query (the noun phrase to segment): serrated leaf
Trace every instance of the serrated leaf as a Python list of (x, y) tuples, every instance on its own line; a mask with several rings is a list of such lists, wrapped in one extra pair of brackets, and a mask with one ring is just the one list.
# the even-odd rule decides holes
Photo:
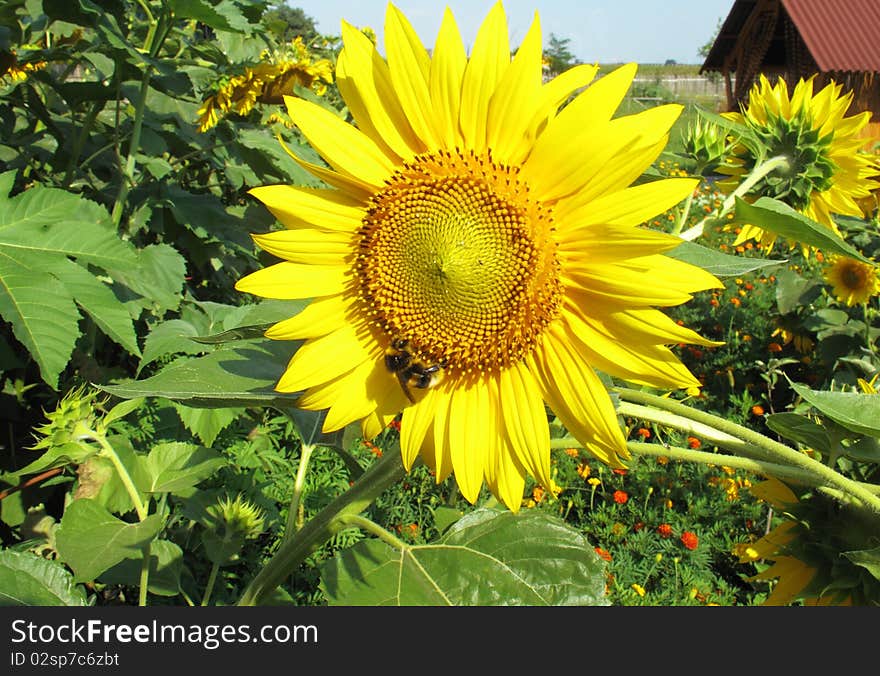
[(76, 583), (95, 580), (99, 575), (124, 559), (141, 557), (141, 549), (155, 538), (163, 526), (163, 518), (155, 513), (139, 523), (127, 523), (113, 516), (109, 511), (91, 499), (77, 499), (67, 506), (56, 533), (56, 547), (61, 559), (73, 569)]
[(181, 357), (163, 368), (159, 373), (142, 380), (128, 380), (96, 387), (121, 398), (146, 397), (161, 397), (198, 406), (232, 407), (239, 406), (291, 406), (298, 395), (275, 392), (274, 387), (296, 347), (295, 341), (279, 341), (264, 340), (225, 345), (210, 354), (195, 358)]
[(208, 447), (212, 446), (220, 432), (234, 422), (243, 412), (243, 408), (198, 408), (185, 405), (174, 401), (173, 405), (185, 427), (200, 440), (202, 444)]
[(765, 419), (767, 426), (772, 430), (785, 438), (802, 444), (807, 447), (826, 454), (830, 449), (830, 439), (825, 429), (805, 416), (787, 412), (768, 415)]
[(403, 552), (375, 539), (363, 540), (325, 563), (322, 568), (322, 588), (330, 605), (606, 605), (604, 566), (585, 536), (556, 517), (533, 511), (516, 514), (479, 508), (456, 522), (435, 544), (404, 547)]
[(144, 398), (137, 398), (120, 402), (113, 406), (104, 417), (102, 421), (103, 429), (109, 427), (111, 423), (125, 417), (140, 407), (144, 402)]
[(11, 251), (0, 248), (0, 316), (12, 325), (13, 333), (29, 352), (39, 367), (41, 376), (52, 388), (57, 387), (60, 374), (68, 363), (78, 336), (80, 315), (72, 298), (63, 285), (54, 277), (26, 264), (11, 255)]
[(196, 355), (204, 353), (207, 349), (192, 339), (199, 335), (199, 329), (192, 322), (181, 319), (174, 319), (159, 324), (152, 329), (145, 340), (142, 358), (138, 366), (137, 372), (139, 373), (148, 365), (160, 358), (172, 354), (185, 354)]
[(695, 265), (720, 278), (738, 276), (761, 269), (774, 267), (787, 262), (783, 260), (772, 260), (761, 258), (734, 256), (691, 242), (685, 241), (674, 249), (664, 254), (672, 258)]
[[(176, 544), (167, 540), (157, 539), (150, 544), (150, 559), (148, 583), (148, 591), (153, 594), (164, 596), (176, 596), (180, 591), (180, 579), (183, 568), (183, 550)], [(118, 584), (138, 586), (140, 582), (141, 571), (143, 564), (143, 554), (141, 550), (139, 557), (125, 559), (100, 575), (99, 582), (107, 584)]]
[(204, 0), (169, 0), (169, 5), (176, 18), (194, 19), (216, 29), (240, 32), (246, 31), (250, 24), (235, 3), (224, 1), (217, 3), (211, 3)]
[(854, 392), (817, 391), (800, 384), (789, 381), (794, 390), (806, 401), (821, 413), (848, 430), (855, 433), (873, 437), (880, 437), (880, 396)]
[(10, 550), (0, 550), (0, 606), (88, 606), (84, 590), (75, 584), (72, 574), (60, 563), (46, 559), (30, 552), (18, 552)]
[(130, 266), (109, 265), (104, 267), (114, 279), (143, 297), (149, 305), (159, 312), (177, 309), (182, 298), (182, 291), (186, 269), (186, 262), (182, 255), (171, 246), (165, 243), (150, 245), (138, 251), (136, 262)]
[(863, 262), (870, 262), (856, 249), (839, 237), (830, 229), (813, 221), (782, 202), (768, 197), (762, 197), (751, 204), (740, 198), (736, 199), (734, 217), (730, 224), (751, 224), (784, 237), (803, 246), (811, 246), (819, 249), (826, 254), (837, 254), (857, 259)]
[(109, 286), (101, 281), (80, 265), (66, 258), (54, 262), (47, 269), (62, 282), (67, 291), (103, 332), (115, 342), (133, 355), (140, 356), (140, 351), (131, 317), (126, 307), (115, 295)]
[(141, 456), (142, 472), (137, 473), (146, 479), (138, 484), (138, 489), (148, 493), (174, 492), (192, 487), (211, 475), (227, 463), (221, 454), (210, 449), (182, 442), (170, 442), (156, 445), (146, 457)]

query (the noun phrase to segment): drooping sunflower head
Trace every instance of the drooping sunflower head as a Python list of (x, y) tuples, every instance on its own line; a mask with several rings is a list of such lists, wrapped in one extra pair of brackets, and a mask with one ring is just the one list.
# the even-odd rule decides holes
[(430, 56), (403, 15), (391, 4), (385, 17), (384, 58), (366, 35), (344, 22), (335, 79), (354, 123), (315, 103), (287, 97), (289, 116), (327, 166), (296, 160), (329, 187), (267, 186), (252, 191), (287, 228), (254, 237), (260, 247), (285, 260), (240, 280), (237, 289), (266, 297), (315, 299), (302, 313), (271, 328), (268, 337), (304, 341), (277, 384), (278, 390), (303, 393), (297, 404), (311, 410), (327, 409), (326, 432), (360, 420), (364, 436), (371, 439), (401, 413), (401, 447), (407, 468), (421, 455), (441, 481), (454, 472), (463, 496), (475, 502), (484, 483), (512, 510), (519, 507), (527, 474), (551, 490), (548, 407), (579, 443), (607, 463), (619, 466), (629, 453), (608, 392), (595, 370), (639, 384), (672, 389), (700, 386), (667, 347), (684, 341), (713, 345), (655, 309), (687, 302), (695, 291), (721, 286), (719, 281), (701, 269), (666, 256), (681, 240), (640, 226), (684, 199), (698, 184), (693, 179), (666, 179), (631, 186), (661, 153), (681, 106), (661, 106), (632, 116), (614, 116), (636, 72), (627, 65), (594, 81), (598, 67), (581, 64), (545, 84), (542, 78), (541, 29), (537, 18), (512, 58), (502, 4), (490, 10), (468, 57), (451, 12), (447, 11)]
[(876, 528), (870, 517), (847, 508), (818, 492), (813, 492), (799, 497), (786, 484), (772, 477), (751, 487), (755, 496), (771, 504), (784, 518), (773, 530), (755, 542), (739, 544), (733, 549), (742, 564), (770, 560), (773, 564), (754, 576), (752, 580), (775, 580), (775, 585), (763, 605), (787, 605), (798, 600), (807, 605), (875, 605), (880, 599), (880, 582), (863, 563), (871, 557), (869, 550), (876, 546)]
[(864, 303), (880, 292), (880, 280), (876, 266), (872, 264), (844, 256), (832, 256), (823, 273), (825, 279), (832, 287), (832, 292), (839, 301), (849, 306)]
[[(778, 199), (839, 234), (831, 214), (839, 214), (859, 217), (863, 214), (858, 202), (878, 186), (877, 171), (869, 156), (860, 150), (866, 140), (859, 135), (871, 117), (869, 111), (846, 117), (853, 96), (851, 92), (843, 93), (841, 85), (832, 82), (814, 94), (814, 77), (799, 80), (790, 96), (786, 81), (780, 77), (774, 86), (763, 74), (750, 91), (747, 103), (740, 113), (726, 113), (727, 117), (744, 125), (750, 132), (749, 142), (739, 145), (739, 158), (720, 170), (734, 177), (725, 184), (732, 188), (761, 161), (780, 156), (786, 158), (787, 164), (773, 171), (758, 183), (750, 194)], [(742, 229), (736, 244), (753, 238), (771, 246), (775, 238), (753, 224)]]

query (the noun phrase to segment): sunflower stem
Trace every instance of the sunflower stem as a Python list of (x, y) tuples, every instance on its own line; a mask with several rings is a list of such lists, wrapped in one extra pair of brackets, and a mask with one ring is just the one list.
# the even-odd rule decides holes
[(399, 453), (386, 453), (359, 478), (349, 490), (335, 499), (290, 538), (281, 544), (275, 555), (250, 583), (238, 601), (239, 606), (256, 606), (292, 573), (307, 557), (333, 535), (346, 527), (339, 517), (360, 513), (387, 489), (405, 476), (406, 472)]
[(374, 522), (357, 514), (341, 514), (338, 518), (339, 522), (348, 527), (356, 527), (366, 532), (375, 536), (396, 550), (403, 551), (409, 548), (407, 544), (392, 533)]
[(285, 542), (297, 531), (302, 528), (303, 524), (302, 516), (300, 512), (301, 502), (305, 484), (305, 479), (310, 459), (312, 454), (315, 449), (315, 445), (303, 443), (301, 447), (300, 460), (297, 470), (290, 504), (288, 512), (287, 523), (283, 539)]
[[(787, 168), (790, 164), (788, 158), (780, 155), (770, 158), (755, 166), (749, 175), (723, 202), (718, 213), (711, 216), (711, 218), (720, 218), (726, 215), (736, 204), (736, 199), (745, 195), (758, 183), (769, 174), (780, 168)], [(692, 241), (702, 235), (705, 225), (710, 217), (706, 217), (690, 229), (680, 234), (681, 239)]]
[(691, 191), (685, 200), (680, 214), (673, 227), (671, 234), (678, 235), (681, 233), (689, 215), (695, 192)]
[(844, 476), (800, 451), (773, 440), (757, 432), (709, 413), (703, 412), (668, 398), (625, 388), (613, 388), (623, 400), (655, 407), (700, 422), (721, 432), (738, 438), (763, 450), (766, 457), (775, 459), (790, 467), (802, 469), (815, 477), (813, 484), (836, 488), (862, 502), (880, 517), (880, 498), (862, 485)]

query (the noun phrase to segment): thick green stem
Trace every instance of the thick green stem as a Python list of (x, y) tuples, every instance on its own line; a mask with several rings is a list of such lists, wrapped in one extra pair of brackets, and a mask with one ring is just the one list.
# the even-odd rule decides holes
[(143, 558), (140, 572), (139, 585), (139, 606), (144, 608), (147, 604), (147, 600), (149, 581), (149, 572), (151, 556), (151, 543), (149, 543), (142, 548)]
[(747, 428), (714, 415), (692, 408), (672, 399), (625, 388), (613, 388), (623, 400), (655, 407), (696, 421), (715, 428), (719, 431), (738, 438), (764, 451), (767, 458), (773, 458), (787, 465), (802, 469), (815, 477), (814, 484), (834, 487), (864, 503), (866, 507), (880, 515), (880, 498), (855, 481), (851, 480), (803, 453)]
[(348, 491), (334, 500), (306, 524), (288, 540), (282, 543), (275, 555), (250, 583), (240, 598), (237, 605), (244, 606), (256, 605), (280, 584), (313, 552), (334, 534), (346, 527), (340, 520), (340, 516), (360, 513), (388, 488), (404, 477), (406, 473), (399, 453), (386, 453), (357, 480)]
[(687, 197), (683, 205), (682, 210), (670, 234), (676, 235), (680, 234), (689, 215), (694, 195), (693, 190)]
[(393, 548), (402, 551), (410, 547), (405, 542), (395, 536), (394, 534), (370, 520), (357, 514), (343, 514), (338, 517), (338, 521), (343, 525), (347, 527), (357, 527), (366, 532), (375, 536)]
[(220, 567), (218, 563), (215, 562), (212, 566), (209, 576), (201, 603), (201, 606), (207, 606), (216, 582), (217, 575)]
[(147, 507), (141, 502), (140, 495), (128, 471), (115, 451), (104, 436), (94, 432), (91, 437), (100, 444), (102, 451), (101, 455), (109, 459), (113, 465), (131, 500), (140, 522), (144, 521), (148, 515)]
[(118, 193), (111, 214), (114, 225), (118, 227), (120, 223), (129, 191), (134, 181), (134, 171), (139, 147), (147, 96), (151, 80), (152, 67), (148, 65), (145, 67), (135, 111), (134, 123), (127, 157)]
[[(735, 206), (737, 198), (745, 195), (758, 183), (768, 175), (777, 169), (789, 166), (789, 160), (784, 156), (775, 156), (757, 165), (743, 182), (724, 200), (718, 213), (711, 216), (711, 218), (721, 218)], [(680, 235), (683, 240), (692, 241), (702, 234), (708, 217), (703, 219), (694, 226)]]

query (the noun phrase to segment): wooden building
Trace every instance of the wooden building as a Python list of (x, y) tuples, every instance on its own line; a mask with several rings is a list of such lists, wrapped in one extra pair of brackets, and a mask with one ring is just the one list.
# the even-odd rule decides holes
[(880, 138), (880, 0), (733, 0), (733, 5), (721, 27), (700, 73), (719, 72), (725, 79), (727, 110), (738, 110), (746, 101), (749, 90), (762, 72), (772, 81), (781, 75), (791, 87), (800, 79), (817, 74), (816, 84), (819, 88), (832, 79), (852, 91), (854, 96), (849, 115), (868, 110), (872, 112), (872, 120), (863, 133), (870, 138)]

